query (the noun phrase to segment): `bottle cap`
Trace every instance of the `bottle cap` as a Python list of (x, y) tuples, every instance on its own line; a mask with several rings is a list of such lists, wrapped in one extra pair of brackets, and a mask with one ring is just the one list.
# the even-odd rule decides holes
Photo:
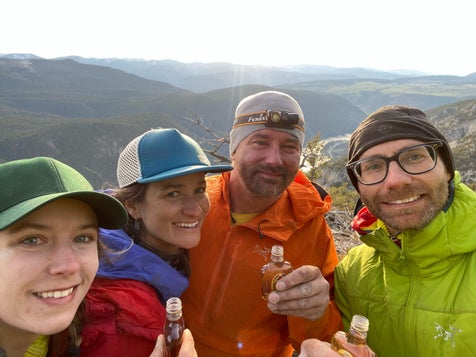
[(368, 331), (369, 325), (369, 321), (367, 318), (367, 317), (360, 315), (353, 315), (352, 319), (351, 324), (354, 328), (363, 331)]
[(282, 245), (273, 245), (272, 248), (271, 253), (272, 255), (281, 256), (284, 254), (284, 249)]

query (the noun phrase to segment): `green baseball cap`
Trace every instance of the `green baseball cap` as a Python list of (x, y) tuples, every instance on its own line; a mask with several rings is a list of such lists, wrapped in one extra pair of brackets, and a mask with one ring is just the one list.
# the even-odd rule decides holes
[(115, 198), (104, 193), (96, 192), (86, 178), (73, 168), (57, 160), (47, 157), (34, 157), (36, 158), (23, 159), (0, 164), (0, 230), (4, 229), (34, 211), (57, 199), (64, 198), (73, 198), (85, 202), (95, 211), (99, 226), (108, 229), (120, 229), (127, 223), (128, 215), (123, 205)]

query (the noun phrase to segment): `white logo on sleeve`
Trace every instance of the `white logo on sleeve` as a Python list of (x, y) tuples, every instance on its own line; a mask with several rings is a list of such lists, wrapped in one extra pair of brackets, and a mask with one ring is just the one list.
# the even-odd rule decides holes
[(450, 324), (448, 328), (449, 329), (446, 329), (442, 326), (439, 323), (435, 322), (436, 335), (434, 337), (435, 340), (441, 338), (446, 341), (451, 341), (452, 346), (454, 349), (455, 345), (455, 335), (462, 332), (463, 331), (457, 328), (458, 327), (453, 326)]

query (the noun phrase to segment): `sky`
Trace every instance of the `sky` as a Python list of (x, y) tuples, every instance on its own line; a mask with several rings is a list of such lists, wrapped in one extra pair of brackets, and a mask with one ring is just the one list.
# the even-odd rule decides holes
[(362, 67), (383, 70), (415, 70), (433, 74), (467, 75), (476, 71), (476, 1), (471, 0), (271, 0), (29, 0), (0, 0), (0, 54), (29, 53), (45, 58), (54, 58), (74, 55), (89, 58), (129, 58), (151, 60), (171, 59), (187, 63), (196, 62), (228, 62), (238, 64), (273, 66), (306, 64), (339, 67)]

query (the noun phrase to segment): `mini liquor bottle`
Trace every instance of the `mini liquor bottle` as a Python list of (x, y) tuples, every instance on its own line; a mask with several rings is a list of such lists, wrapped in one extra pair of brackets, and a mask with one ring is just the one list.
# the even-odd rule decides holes
[(277, 281), (287, 274), (289, 274), (293, 270), (292, 266), (290, 262), (284, 260), (284, 250), (283, 246), (279, 245), (273, 245), (271, 252), (271, 261), (263, 266), (261, 269), (261, 276), (262, 298), (265, 300), (267, 300), (269, 293), (276, 289), (276, 285)]
[(331, 341), (332, 348), (344, 357), (376, 357), (376, 355), (367, 344), (367, 336), (369, 325), (369, 321), (365, 316), (359, 315), (354, 315), (352, 319), (351, 324), (347, 333), (343, 331), (339, 331), (335, 333)]
[(180, 298), (176, 297), (172, 297), (167, 300), (166, 305), (166, 319), (164, 329), (164, 334), (166, 346), (166, 357), (177, 357), (182, 343), (182, 336), (185, 326), (182, 314), (182, 304)]

